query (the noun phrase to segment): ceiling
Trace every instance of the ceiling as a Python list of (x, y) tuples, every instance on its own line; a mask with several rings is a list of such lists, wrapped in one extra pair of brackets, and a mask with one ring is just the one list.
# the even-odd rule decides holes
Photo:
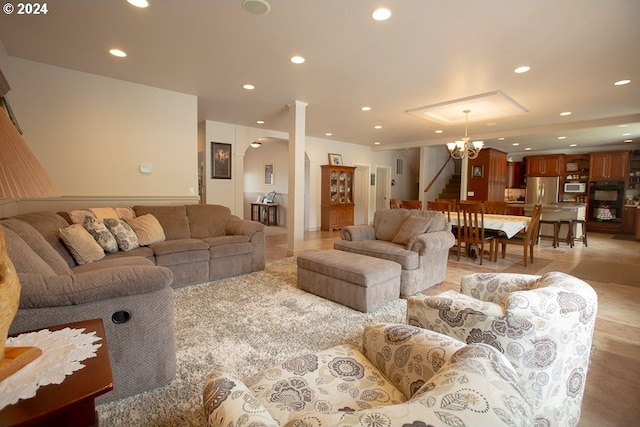
[[(640, 0), (535, 0), (347, 0), (270, 0), (271, 11), (263, 16), (245, 12), (241, 0), (197, 1), (150, 0), (148, 9), (135, 8), (124, 0), (82, 1), (49, 1), (46, 16), (0, 14), (0, 37), (8, 55), (198, 96), (198, 118), (288, 132), (287, 105), (296, 100), (307, 102), (306, 135), (371, 146), (375, 150), (441, 145), (464, 135), (464, 108), (457, 123), (443, 124), (410, 114), (406, 111), (498, 91), (520, 107), (519, 113), (478, 119), (472, 107), (468, 117), (468, 136), (511, 154), (531, 150), (567, 150), (572, 143), (577, 151), (588, 151), (598, 146), (640, 148)], [(392, 10), (390, 20), (375, 22), (369, 14), (380, 5)], [(128, 52), (127, 58), (112, 57), (107, 50), (116, 47)], [(295, 65), (288, 59), (296, 54), (306, 58), (305, 64)], [(515, 74), (515, 67), (528, 64), (530, 72)], [(613, 82), (629, 78), (632, 83), (615, 87)], [(256, 86), (254, 90), (242, 89), (247, 82)]]

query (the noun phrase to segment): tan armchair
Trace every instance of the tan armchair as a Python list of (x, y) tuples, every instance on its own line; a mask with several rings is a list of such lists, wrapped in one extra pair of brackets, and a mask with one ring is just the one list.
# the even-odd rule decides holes
[(497, 350), (485, 344), (466, 344), (436, 333), (407, 325), (391, 324), (377, 324), (365, 326), (362, 351), (346, 344), (312, 354), (300, 356), (261, 372), (245, 381), (219, 368), (213, 370), (206, 382), (203, 397), (208, 426), (246, 425), (275, 426), (399, 426), (403, 425), (444, 427), (454, 425), (499, 426), (532, 426), (531, 407), (510, 364)]

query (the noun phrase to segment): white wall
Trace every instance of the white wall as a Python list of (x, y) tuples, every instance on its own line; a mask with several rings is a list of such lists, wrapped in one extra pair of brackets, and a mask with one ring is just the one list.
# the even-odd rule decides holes
[[(282, 174), (287, 173), (288, 147), (274, 145), (271, 150), (267, 142), (259, 149), (250, 148), (249, 144), (259, 138), (269, 137), (289, 141), (287, 133), (212, 121), (205, 121), (204, 126), (204, 140), (199, 143), (206, 151), (206, 203), (225, 205), (231, 207), (233, 213), (246, 219), (250, 218), (248, 194), (252, 197), (255, 192), (269, 192), (271, 187), (260, 184), (264, 173), (264, 164), (273, 162), (275, 166), (275, 189), (281, 198), (279, 202), (285, 204), (284, 208), (279, 214), (279, 224), (284, 226), (286, 219), (286, 208), (288, 181), (280, 181)], [(307, 136), (305, 141), (306, 147), (305, 151), (308, 159), (308, 191), (306, 195), (309, 204), (307, 224), (309, 230), (319, 230), (321, 226), (320, 210), (321, 172), (320, 165), (328, 163), (328, 153), (341, 153), (344, 165), (370, 165), (372, 171), (378, 166), (393, 166), (397, 157), (410, 156), (409, 150), (389, 151), (372, 151), (370, 147), (351, 143)], [(211, 141), (232, 144), (233, 163), (231, 180), (211, 178)], [(370, 222), (375, 210), (375, 187), (370, 186)], [(260, 161), (255, 160), (253, 152), (263, 150)], [(407, 166), (412, 162), (405, 161), (405, 174), (408, 174)], [(253, 157), (247, 161), (247, 156)]]
[[(53, 180), (64, 197), (121, 197), (133, 200), (154, 197), (197, 199), (197, 97), (16, 58), (8, 57), (7, 77), (12, 88), (8, 98), (24, 133), (24, 137)], [(150, 164), (153, 173), (146, 175), (139, 172), (139, 164)]]

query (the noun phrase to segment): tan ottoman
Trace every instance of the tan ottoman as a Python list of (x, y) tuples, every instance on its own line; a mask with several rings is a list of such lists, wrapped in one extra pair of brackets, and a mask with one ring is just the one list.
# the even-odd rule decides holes
[(298, 286), (303, 290), (363, 312), (368, 312), (400, 296), (401, 266), (395, 262), (353, 253), (337, 250), (307, 251), (297, 258), (298, 273), (297, 280)]

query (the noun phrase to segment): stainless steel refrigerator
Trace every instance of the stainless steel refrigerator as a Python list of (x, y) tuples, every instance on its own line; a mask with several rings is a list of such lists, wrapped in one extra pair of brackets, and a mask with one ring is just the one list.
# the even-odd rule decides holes
[(559, 195), (559, 177), (527, 177), (527, 183), (525, 197), (525, 205), (546, 204), (554, 204), (558, 203)]

